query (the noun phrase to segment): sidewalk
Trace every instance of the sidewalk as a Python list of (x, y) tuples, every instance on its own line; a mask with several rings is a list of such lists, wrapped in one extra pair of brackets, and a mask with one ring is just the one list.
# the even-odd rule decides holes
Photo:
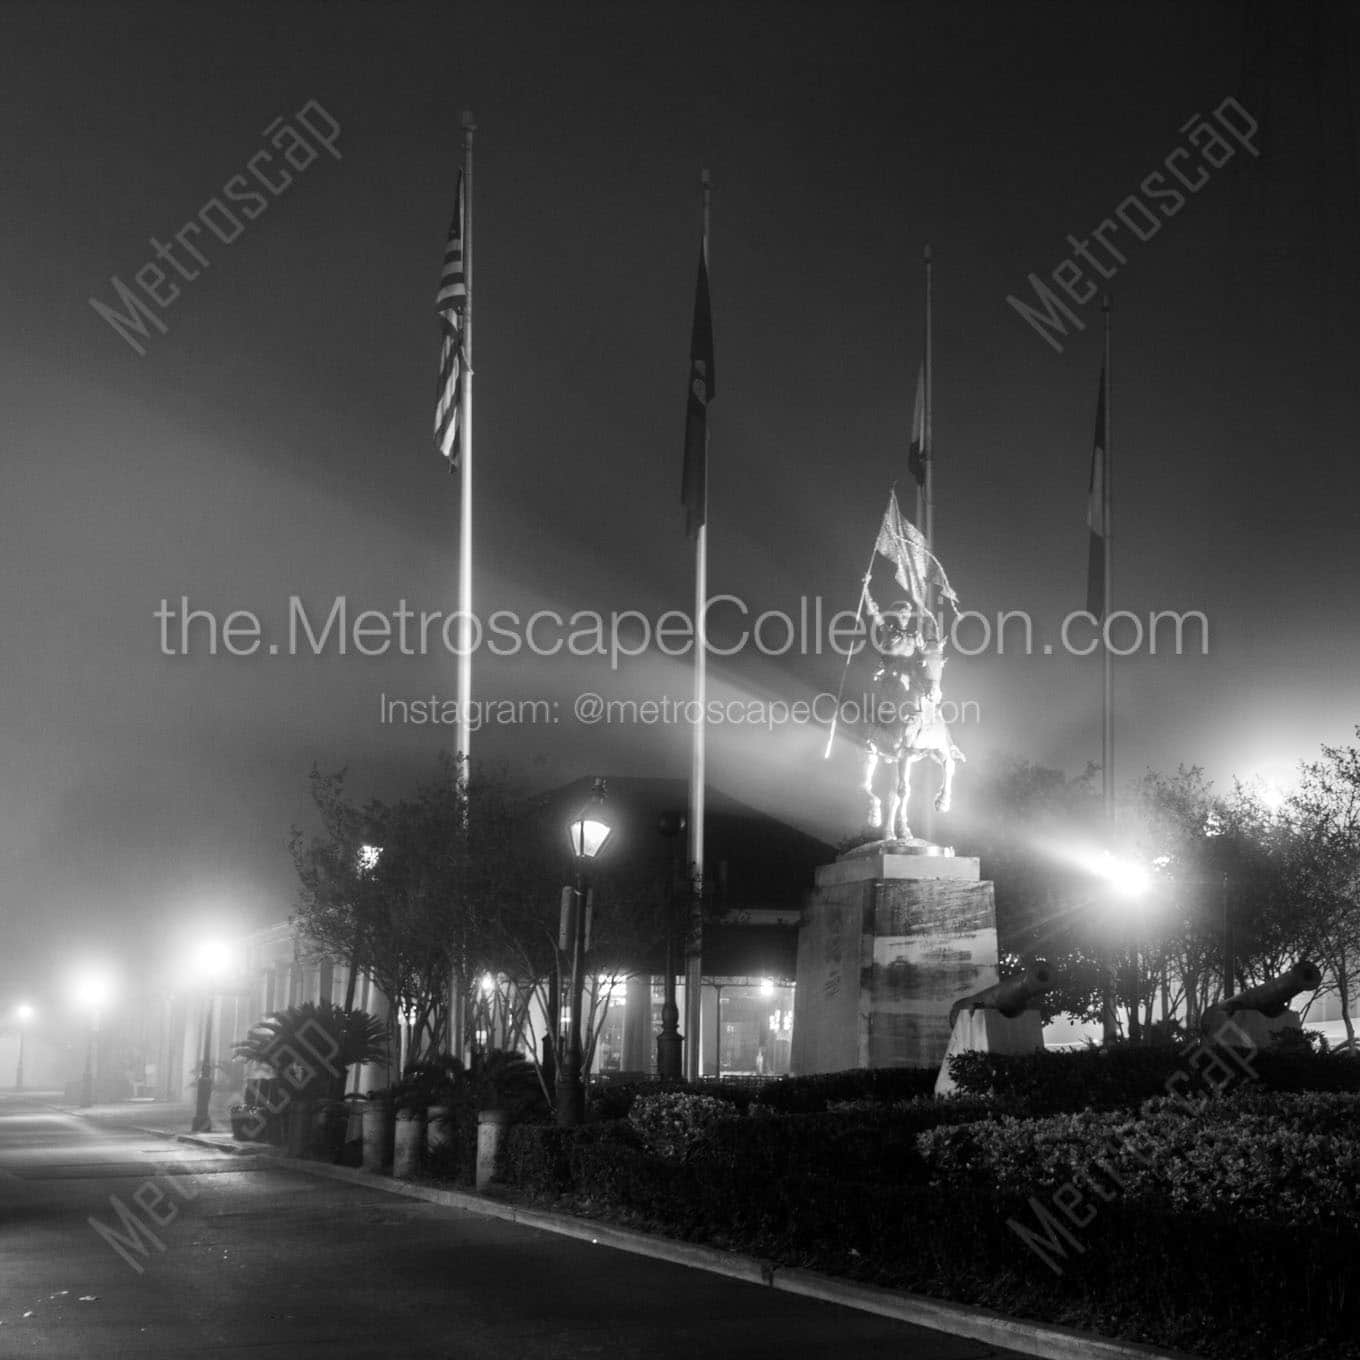
[(595, 1220), (530, 1207), (505, 1199), (465, 1190), (453, 1190), (323, 1162), (288, 1157), (275, 1145), (234, 1140), (227, 1124), (199, 1135), (189, 1131), (194, 1106), (163, 1102), (126, 1102), (116, 1105), (87, 1107), (53, 1106), (95, 1122), (209, 1148), (230, 1155), (271, 1155), (279, 1159), (279, 1169), (340, 1181), (573, 1238), (582, 1241), (714, 1273), (884, 1316), (1045, 1360), (1196, 1360), (1185, 1354), (1107, 1338), (1069, 1328), (1010, 1317), (979, 1308), (850, 1281), (735, 1252), (623, 1228)]
[(84, 1107), (54, 1099), (46, 1102), (50, 1107), (106, 1127), (112, 1127), (128, 1132), (137, 1132), (212, 1148), (233, 1155), (283, 1155), (282, 1149), (269, 1143), (237, 1140), (232, 1136), (228, 1114), (210, 1110), (211, 1130), (203, 1133), (193, 1133), (191, 1128), (196, 1108), (192, 1102), (170, 1102), (155, 1100), (134, 1100)]

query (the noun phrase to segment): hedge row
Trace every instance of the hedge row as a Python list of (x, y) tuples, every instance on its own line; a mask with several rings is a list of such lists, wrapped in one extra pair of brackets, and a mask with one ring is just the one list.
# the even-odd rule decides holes
[(866, 1101), (889, 1103), (933, 1095), (937, 1068), (854, 1069), (843, 1072), (771, 1079), (728, 1078), (691, 1083), (652, 1080), (620, 1083), (603, 1083), (592, 1088), (590, 1106), (593, 1118), (604, 1120), (625, 1119), (637, 1096), (661, 1093), (682, 1093), (710, 1096), (730, 1102), (741, 1114), (754, 1106), (789, 1114), (820, 1112), (837, 1102)]
[[(739, 1176), (797, 1178), (810, 1177), (896, 1183), (923, 1182), (926, 1170), (915, 1146), (918, 1134), (937, 1127), (1001, 1118), (1006, 1108), (991, 1100), (961, 1098), (945, 1102), (921, 1101), (873, 1108), (786, 1116), (752, 1107), (748, 1114), (709, 1121), (701, 1139), (692, 1141), (696, 1160), (706, 1166), (720, 1165)], [(644, 1135), (629, 1121), (608, 1121), (571, 1129), (540, 1125), (512, 1126), (507, 1135), (506, 1180), (534, 1194), (563, 1194), (579, 1188), (573, 1158), (597, 1146), (644, 1153)], [(649, 1092), (645, 1100), (656, 1101), (687, 1093)]]
[(1360, 1058), (1334, 1054), (1259, 1052), (1225, 1067), (1205, 1045), (1123, 1045), (1065, 1052), (1040, 1052), (1019, 1057), (967, 1052), (950, 1059), (951, 1072), (960, 1090), (973, 1095), (996, 1094), (1037, 1115), (1093, 1109), (1134, 1109), (1150, 1098), (1170, 1094), (1214, 1093), (1227, 1084), (1259, 1083), (1264, 1089), (1278, 1091), (1360, 1091)]
[[(1121, 1196), (1091, 1201), (1077, 1220), (1066, 1219), (1050, 1204), (1023, 1193), (1000, 1193), (972, 1184), (929, 1185), (877, 1174), (861, 1179), (791, 1172), (798, 1159), (763, 1161), (759, 1155), (731, 1157), (725, 1144), (702, 1158), (671, 1162), (645, 1153), (627, 1125), (606, 1124), (573, 1129), (512, 1130), (508, 1172), (525, 1189), (569, 1194), (578, 1208), (659, 1228), (674, 1236), (736, 1247), (777, 1261), (1135, 1339), (1238, 1360), (1279, 1360), (1304, 1353), (1302, 1337), (1332, 1360), (1352, 1354), (1343, 1340), (1360, 1334), (1360, 1261), (1355, 1235), (1324, 1226), (1283, 1223), (1255, 1231), (1225, 1213), (1176, 1209), (1164, 1202)], [(814, 1127), (805, 1119), (741, 1120), (740, 1133), (757, 1138), (784, 1123)], [(863, 1176), (864, 1160), (841, 1165)]]
[(921, 1136), (918, 1146), (934, 1182), (943, 1186), (986, 1188), (1004, 1196), (1037, 1196), (1052, 1203), (1062, 1196), (1085, 1209), (1115, 1194), (1128, 1201), (1149, 1200), (1189, 1213), (1228, 1212), (1245, 1224), (1346, 1228), (1360, 1245), (1360, 1095), (1329, 1093), (1266, 1093), (1253, 1089), (1194, 1108), (1168, 1097), (1149, 1101), (1135, 1120), (1119, 1112), (1091, 1112), (936, 1129)]

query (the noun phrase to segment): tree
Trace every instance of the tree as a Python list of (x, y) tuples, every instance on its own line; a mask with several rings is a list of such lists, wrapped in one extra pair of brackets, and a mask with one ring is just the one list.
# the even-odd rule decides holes
[[(1289, 883), (1306, 910), (1307, 943), (1324, 972), (1327, 988), (1337, 991), (1346, 1033), (1345, 1048), (1352, 1051), (1358, 1046), (1350, 1008), (1360, 985), (1360, 748), (1353, 744), (1345, 747), (1322, 746), (1322, 759), (1302, 765), (1300, 786), (1286, 804), (1286, 818), (1293, 830), (1293, 851), (1289, 865)], [(1354, 734), (1360, 739), (1359, 725)]]
[(350, 1067), (384, 1059), (388, 1047), (385, 1023), (364, 1012), (343, 1009), (326, 1000), (319, 1003), (306, 1002), (263, 1017), (233, 1049), (236, 1059), (264, 1065), (289, 1084), (287, 1095), (304, 1099), (342, 1099)]
[[(463, 782), (456, 759), (442, 755), (435, 777), (400, 802), (353, 805), (344, 790), (344, 774), (312, 774), (312, 794), (325, 834), (308, 840), (295, 830), (290, 844), (301, 887), (293, 927), (326, 952), (368, 972), (412, 1028), (411, 1060), (433, 1057), (446, 1045), (451, 995), (460, 998), (455, 1030), (472, 1037), (471, 1047), (525, 1047), (550, 1093), (552, 1084), (534, 1025), (535, 1001), (549, 1018), (558, 1014), (563, 985), (558, 943), (560, 892), (569, 870), (562, 828), (548, 823), (543, 801), (529, 798), (502, 772), (478, 768)], [(602, 866), (594, 877), (594, 921), (586, 971), (587, 1017), (583, 1046), (589, 1062), (614, 984), (643, 965), (658, 931), (661, 894), (644, 873)], [(382, 851), (366, 868), (359, 855), (364, 843)]]

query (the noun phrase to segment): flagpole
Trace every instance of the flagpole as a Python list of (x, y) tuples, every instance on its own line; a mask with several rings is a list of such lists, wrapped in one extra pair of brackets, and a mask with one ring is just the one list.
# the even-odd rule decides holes
[[(691, 728), (692, 738), (688, 830), (691, 891), (689, 927), (685, 963), (685, 1076), (691, 1083), (700, 1077), (702, 1012), (702, 968), (706, 723), (707, 479), (705, 475), (703, 505), (695, 539), (695, 597), (694, 620), (695, 650), (694, 689), (697, 717)], [(701, 171), (703, 206), (703, 253), (707, 269), (710, 231), (711, 201), (711, 177), (707, 168)], [(705, 441), (708, 437), (708, 425), (705, 421)], [(707, 463), (707, 445), (703, 453)]]
[(462, 114), (464, 211), (462, 234), (463, 267), (466, 291), (462, 317), (462, 369), (459, 444), (460, 492), (459, 519), (459, 579), (458, 602), (459, 618), (456, 687), (457, 706), (456, 755), (459, 778), (465, 780), (470, 772), (472, 649), (471, 645), (473, 600), (472, 583), (473, 488), (472, 361), (473, 281), (473, 136), (476, 125), (471, 111)]
[[(1112, 449), (1110, 437), (1111, 425), (1111, 320), (1110, 300), (1108, 294), (1103, 299), (1104, 327), (1104, 409), (1102, 489), (1104, 604), (1103, 626), (1107, 626), (1112, 610)], [(1104, 645), (1103, 652), (1102, 755), (1104, 811), (1107, 822), (1112, 826), (1114, 819), (1113, 659), (1109, 645)]]
[[(922, 528), (928, 550), (934, 553), (934, 467), (933, 444), (933, 253), (931, 245), (926, 243), (923, 254), (925, 281), (925, 333), (923, 427), (924, 494), (925, 508)], [(934, 798), (927, 802), (924, 814), (925, 840), (932, 840), (936, 831)], [(926, 606), (932, 617), (936, 617), (938, 599), (934, 586), (927, 584), (925, 592)], [(935, 631), (937, 642), (943, 635), (937, 617)]]
[[(928, 244), (924, 248), (925, 294), (925, 330), (923, 444), (925, 510), (922, 528), (929, 547), (934, 551), (933, 438), (933, 329), (932, 318), (933, 296), (933, 248)], [(933, 611), (935, 601), (932, 594), (930, 605)]]

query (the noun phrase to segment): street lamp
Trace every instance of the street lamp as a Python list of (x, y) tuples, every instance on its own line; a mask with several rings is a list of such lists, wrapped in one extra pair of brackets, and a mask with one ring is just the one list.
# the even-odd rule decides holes
[(590, 865), (600, 854), (612, 831), (605, 815), (605, 780), (596, 778), (589, 803), (569, 822), (568, 833), (574, 864), (575, 885), (571, 895), (568, 941), (571, 953), (569, 1034), (563, 1062), (559, 1065), (556, 1084), (558, 1124), (569, 1126), (581, 1123), (584, 1116), (584, 1087), (582, 1079), (582, 978), (584, 959), (584, 918), (589, 887), (588, 874)]
[(15, 1015), (18, 1025), (19, 1038), (15, 1088), (16, 1092), (22, 1092), (24, 1084), (24, 1050), (26, 1026), (35, 1014), (33, 1007), (24, 1002), (16, 1007)]
[(209, 1106), (213, 1083), (212, 1024), (216, 991), (215, 984), (230, 970), (231, 958), (229, 947), (220, 940), (207, 940), (199, 945), (193, 961), (193, 972), (205, 985), (202, 1028), (203, 1038), (199, 1076), (197, 1082), (195, 1115), (191, 1124), (191, 1132), (206, 1132), (211, 1130)]
[(93, 1103), (93, 1085), (95, 1058), (95, 1044), (100, 1008), (106, 1005), (112, 993), (112, 986), (106, 974), (92, 970), (77, 976), (73, 990), (77, 1005), (88, 1014), (87, 1040), (82, 1085), (81, 1107), (90, 1107)]

